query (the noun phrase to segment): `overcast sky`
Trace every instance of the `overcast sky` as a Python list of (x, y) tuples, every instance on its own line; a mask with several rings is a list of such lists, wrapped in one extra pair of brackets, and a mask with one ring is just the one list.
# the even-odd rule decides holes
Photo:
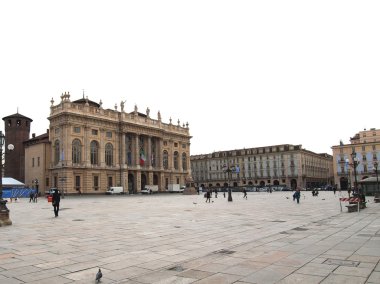
[[(301, 144), (309, 151), (332, 153), (331, 146), (339, 144), (341, 138), (345, 144), (359, 130), (380, 127), (380, 1), (285, 1), (237, 1), (209, 0), (173, 1), (95, 1), (62, 1), (1, 1), (0, 8), (0, 113), (2, 117), (18, 112), (33, 119), (31, 133), (43, 134), (49, 126), (48, 120), (51, 97), (58, 103), (63, 92), (70, 91), (72, 101), (81, 98), (83, 93), (96, 103), (102, 100), (104, 108), (111, 108), (125, 100), (125, 110), (130, 113), (136, 104), (141, 113), (149, 107), (152, 118), (157, 118), (157, 111), (161, 112), (163, 122), (168, 123), (170, 116), (175, 122), (189, 123), (191, 138), (191, 155), (217, 151), (283, 144)], [(5, 129), (2, 121), (0, 129)]]

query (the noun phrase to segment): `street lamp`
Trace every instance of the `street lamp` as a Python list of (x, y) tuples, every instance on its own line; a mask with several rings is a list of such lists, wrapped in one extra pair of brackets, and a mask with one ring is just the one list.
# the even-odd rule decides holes
[(377, 191), (377, 195), (378, 194), (380, 190), (379, 189), (378, 173), (378, 163), (376, 160), (374, 163), (374, 169), (376, 176)]
[(347, 190), (349, 194), (351, 189), (351, 184), (350, 169), (350, 165), (348, 157), (345, 161), (346, 162), (347, 174)]
[(227, 173), (228, 177), (228, 202), (232, 202), (233, 201), (232, 196), (232, 191), (230, 185), (230, 181), (232, 172), (236, 172), (236, 170), (235, 166), (224, 165), (225, 170), (223, 170)]
[(359, 161), (357, 157), (356, 158), (356, 153), (354, 150), (351, 155), (353, 164), (354, 171), (355, 183), (354, 188), (355, 192), (359, 193), (357, 186), (357, 171), (356, 169), (359, 163)]
[[(1, 130), (0, 133), (0, 155), (1, 159), (0, 164), (0, 226), (10, 225), (13, 223), (12, 222), (9, 217), (9, 210), (6, 205), (7, 201), (3, 199), (3, 186), (2, 182), (3, 174), (3, 159), (4, 161), (3, 154), (3, 147), (5, 143), (5, 136)], [(14, 150), (14, 145), (9, 143), (8, 148), (9, 152)]]

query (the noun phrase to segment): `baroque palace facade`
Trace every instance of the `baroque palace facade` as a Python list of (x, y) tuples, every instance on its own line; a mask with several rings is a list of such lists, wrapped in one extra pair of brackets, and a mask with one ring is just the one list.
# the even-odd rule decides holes
[[(345, 144), (342, 142), (338, 145), (332, 146), (334, 161), (334, 177), (335, 183), (340, 189), (345, 190), (349, 188), (353, 188), (355, 184), (355, 178), (358, 183), (367, 178), (376, 176), (375, 165), (378, 165), (380, 158), (380, 129), (370, 128), (372, 129), (360, 131), (350, 138), (350, 144)], [(356, 158), (356, 168), (354, 168), (353, 158)]]
[(279, 186), (294, 189), (298, 187), (303, 188), (309, 188), (320, 187), (333, 184), (333, 163), (332, 156), (327, 154), (319, 154), (303, 149), (301, 145), (293, 145), (286, 144), (272, 146), (235, 150), (221, 151), (203, 155), (195, 155), (191, 156), (191, 163), (193, 178), (195, 185), (203, 187), (225, 187), (229, 186), (236, 187), (260, 187)]
[[(172, 124), (171, 118), (169, 123), (163, 123), (159, 111), (157, 119), (151, 118), (149, 107), (145, 114), (139, 113), (136, 105), (133, 112), (126, 113), (124, 109), (124, 102), (120, 103), (120, 112), (117, 105), (112, 109), (103, 109), (102, 102), (96, 103), (85, 98), (70, 102), (70, 93), (63, 93), (60, 102), (55, 105), (52, 98), (49, 118), (50, 124), (48, 133), (49, 141), (49, 149), (42, 153), (38, 148), (40, 137), (34, 137), (26, 142), (27, 150), (25, 166), (32, 169), (28, 180), (35, 180), (34, 176), (40, 175), (40, 190), (57, 187), (67, 194), (82, 193), (104, 193), (110, 186), (122, 186), (125, 192), (138, 193), (146, 185), (158, 185), (160, 191), (167, 189), (169, 184), (178, 184), (185, 185), (191, 176), (190, 159), (190, 137), (188, 124), (181, 126), (179, 119), (176, 125)], [(45, 165), (45, 169), (39, 173), (32, 168), (37, 167), (36, 160), (41, 158), (48, 161), (40, 164)]]

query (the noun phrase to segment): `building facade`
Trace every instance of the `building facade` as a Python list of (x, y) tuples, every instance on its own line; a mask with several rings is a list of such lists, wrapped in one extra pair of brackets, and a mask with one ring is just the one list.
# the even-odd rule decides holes
[[(374, 168), (374, 163), (380, 160), (380, 129), (371, 128), (369, 131), (365, 129), (356, 134), (351, 138), (349, 144), (343, 144), (343, 141), (338, 145), (332, 147), (334, 163), (334, 181), (339, 189), (346, 190), (349, 188), (354, 188), (356, 180), (358, 183), (364, 179), (375, 175)], [(356, 157), (356, 168), (353, 158)]]
[[(286, 144), (279, 145), (246, 149), (222, 151), (204, 155), (195, 155), (191, 156), (191, 163), (193, 179), (196, 186), (207, 187), (225, 187), (230, 186), (235, 187), (246, 186), (257, 187), (280, 186), (294, 189), (298, 187), (305, 188), (311, 188), (332, 185), (333, 181), (333, 173), (332, 156), (327, 154), (317, 154), (307, 150), (302, 149), (302, 145), (293, 145)], [(232, 166), (235, 168), (232, 172), (227, 170)]]
[(120, 112), (117, 105), (112, 109), (103, 109), (102, 102), (96, 103), (85, 98), (71, 102), (69, 93), (63, 93), (59, 103), (55, 104), (51, 99), (50, 116), (49, 140), (51, 144), (48, 172), (44, 179), (46, 185), (59, 188), (68, 194), (79, 193), (104, 193), (110, 186), (122, 186), (127, 193), (138, 193), (146, 185), (158, 185), (160, 191), (167, 189), (169, 184), (178, 184), (185, 185), (187, 180), (191, 177), (190, 158), (190, 137), (188, 124), (180, 124), (179, 119), (176, 125), (172, 124), (171, 118), (169, 123), (162, 122), (160, 111), (157, 115), (157, 119), (153, 119), (148, 108), (145, 114), (138, 112), (137, 105), (130, 114), (124, 111), (124, 102), (120, 103)]
[(26, 187), (35, 189), (42, 193), (49, 189), (49, 170), (51, 151), (51, 144), (49, 140), (49, 129), (46, 133), (38, 136), (32, 133), (32, 138), (24, 142), (25, 156), (25, 183)]

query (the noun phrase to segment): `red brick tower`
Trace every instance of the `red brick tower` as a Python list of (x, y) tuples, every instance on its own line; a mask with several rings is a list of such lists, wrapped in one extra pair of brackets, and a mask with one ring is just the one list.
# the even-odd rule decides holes
[[(24, 183), (25, 181), (25, 150), (23, 142), (29, 139), (31, 123), (33, 120), (18, 113), (2, 118), (4, 122), (5, 126), (5, 156), (4, 177), (11, 177), (15, 179)], [(14, 150), (9, 152), (8, 148), (9, 143), (14, 145)]]

